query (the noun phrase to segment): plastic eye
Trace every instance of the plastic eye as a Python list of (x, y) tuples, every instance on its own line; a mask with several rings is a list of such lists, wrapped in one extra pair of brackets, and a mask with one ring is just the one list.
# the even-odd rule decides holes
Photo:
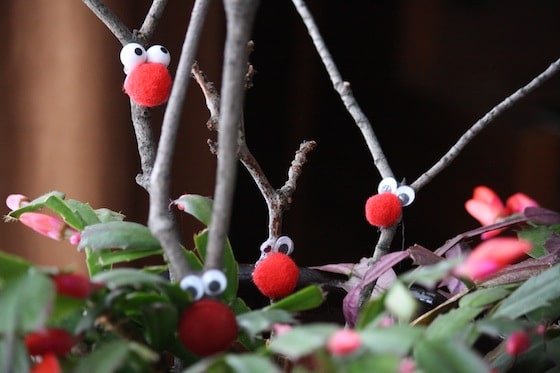
[(221, 271), (216, 269), (212, 269), (205, 272), (202, 276), (202, 282), (204, 286), (205, 293), (208, 295), (213, 296), (221, 294), (227, 287), (227, 280), (225, 274)]
[(415, 198), (415, 193), (414, 189), (409, 186), (404, 185), (397, 188), (396, 193), (397, 196), (401, 202), (402, 206), (406, 206), (410, 205), (414, 200)]
[(167, 67), (169, 65), (171, 58), (169, 51), (164, 47), (160, 45), (155, 45), (150, 47), (147, 51), (147, 62), (154, 63), (158, 63), (162, 64)]
[(275, 240), (271, 238), (269, 238), (269, 239), (261, 244), (260, 249), (262, 255), (265, 255), (271, 252), (272, 251)]
[(186, 275), (180, 282), (180, 287), (185, 291), (191, 294), (193, 301), (201, 299), (204, 294), (204, 285), (202, 280), (199, 276), (195, 275)]
[(274, 245), (273, 251), (276, 252), (285, 253), (283, 254), (290, 255), (294, 250), (294, 244), (292, 240), (287, 236), (280, 236), (276, 241)]
[(120, 54), (120, 60), (124, 66), (124, 70), (127, 75), (131, 71), (137, 66), (147, 61), (147, 53), (143, 46), (137, 43), (129, 43), (122, 48)]
[(389, 177), (382, 179), (378, 186), (378, 193), (380, 194), (386, 192), (390, 192), (395, 193), (397, 189), (397, 182), (394, 178), (390, 177)]

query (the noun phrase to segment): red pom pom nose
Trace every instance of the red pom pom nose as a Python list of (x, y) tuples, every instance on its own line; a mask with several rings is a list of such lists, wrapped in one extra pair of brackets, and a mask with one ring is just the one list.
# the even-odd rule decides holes
[(400, 220), (402, 212), (402, 205), (400, 199), (396, 196), (398, 195), (388, 192), (372, 195), (366, 202), (365, 209), (366, 220), (372, 225), (382, 228), (387, 228), (393, 226)]
[(236, 338), (238, 330), (235, 316), (231, 310), (221, 302), (209, 299), (204, 299), (196, 302), (186, 309), (182, 315), (179, 326), (179, 335), (180, 339), (187, 349), (200, 356), (207, 356), (227, 350)]
[(288, 256), (279, 252), (274, 252), (269, 254), (261, 261), (257, 264), (253, 272), (253, 281), (262, 294), (270, 298), (275, 299), (282, 298), (292, 293), (296, 286), (299, 275), (299, 269), (292, 259)]
[(166, 102), (169, 97), (172, 83), (171, 77), (165, 65), (158, 63), (143, 63), (134, 68), (127, 77), (124, 83), (124, 90), (135, 103), (147, 107), (153, 107), (158, 106)]

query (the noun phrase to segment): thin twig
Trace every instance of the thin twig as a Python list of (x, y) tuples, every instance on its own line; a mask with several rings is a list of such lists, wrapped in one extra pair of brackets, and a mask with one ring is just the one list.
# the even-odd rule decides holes
[(392, 171), (368, 119), (361, 109), (353, 95), (349, 83), (343, 80), (341, 75), (326, 45), (312, 16), (303, 0), (292, 0), (292, 1), (305, 25), (317, 51), (326, 69), (334, 88), (339, 95), (349, 113), (360, 130), (365, 141), (373, 158), (374, 163), (382, 178), (389, 177), (394, 177)]
[(410, 185), (416, 191), (418, 191), (431, 181), (435, 176), (449, 165), (475, 136), (488, 126), (497, 117), (541, 85), (560, 70), (560, 59), (558, 59), (545, 70), (526, 85), (520, 88), (493, 108), (480, 119), (466, 132), (458, 140), (442, 158)]
[(249, 41), (258, 0), (224, 0), (227, 28), (226, 41), (224, 51), (224, 59), (220, 106), (220, 130), (218, 134), (218, 157), (212, 219), (209, 229), (209, 235), (205, 265), (206, 269), (221, 269), (223, 262), (223, 251), (230, 222), (237, 167), (236, 155), (239, 130), (239, 120), (242, 114), (244, 98), (244, 79), (248, 62), (248, 54), (247, 45)]
[(135, 133), (142, 172), (136, 176), (136, 182), (148, 192), (149, 192), (150, 178), (155, 159), (156, 149), (156, 141), (154, 137), (151, 125), (151, 112), (148, 108), (138, 105), (131, 100), (131, 115)]
[(210, 0), (197, 0), (194, 4), (185, 38), (172, 89), (163, 120), (161, 133), (154, 165), (150, 178), (150, 207), (148, 224), (152, 233), (160, 242), (164, 250), (169, 266), (172, 280), (177, 280), (189, 273), (190, 269), (184, 255), (177, 226), (168, 208), (170, 191), (172, 161), (183, 105), (190, 79), (190, 72), (199, 43)]
[(115, 14), (99, 0), (83, 0), (84, 4), (99, 18), (114, 35), (119, 41), (123, 46), (130, 42), (133, 38), (133, 34)]
[(140, 28), (139, 33), (146, 41), (151, 39), (159, 21), (167, 4), (168, 0), (154, 0), (147, 14), (141, 27)]
[[(307, 155), (317, 144), (313, 141), (304, 141), (297, 152), (288, 173), (288, 178), (283, 187), (277, 190), (272, 186), (258, 162), (251, 152), (247, 144), (244, 129), (243, 117), (242, 116), (239, 127), (238, 148), (237, 156), (247, 170), (257, 186), (266, 203), (268, 211), (268, 230), (269, 235), (268, 239), (277, 238), (280, 236), (282, 227), (282, 216), (284, 211), (287, 210), (292, 201), (292, 196), (296, 189), (297, 180), (301, 174), (303, 166), (307, 160)], [(193, 66), (193, 75), (203, 92), (210, 115), (207, 125), (210, 130), (218, 130), (219, 124), (219, 94), (203, 72), (196, 63)], [(212, 153), (216, 154), (218, 146), (217, 144), (209, 140), (209, 143)], [(248, 70), (253, 71), (250, 65)]]

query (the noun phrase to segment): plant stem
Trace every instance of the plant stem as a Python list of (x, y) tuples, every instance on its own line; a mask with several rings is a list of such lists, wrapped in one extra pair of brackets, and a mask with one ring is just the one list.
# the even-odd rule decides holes
[(115, 14), (99, 0), (83, 0), (84, 4), (99, 18), (114, 35), (119, 41), (123, 46), (130, 42), (133, 38), (133, 34)]
[(141, 106), (130, 100), (132, 121), (137, 142), (138, 151), (140, 158), (142, 172), (136, 176), (136, 183), (141, 186), (149, 193), (150, 177), (154, 164), (156, 151), (156, 141), (154, 137), (151, 125), (151, 111), (147, 108)]
[(218, 133), (218, 143), (217, 168), (212, 219), (209, 229), (209, 236), (205, 268), (221, 269), (223, 260), (223, 250), (230, 223), (232, 202), (234, 191), (237, 167), (237, 148), (240, 118), (242, 114), (244, 98), (244, 80), (248, 62), (248, 54), (247, 45), (249, 41), (258, 0), (224, 0), (224, 5), (227, 24), (220, 108), (220, 129)]
[(168, 207), (169, 203), (171, 176), (171, 168), (177, 133), (183, 108), (184, 101), (190, 79), (190, 72), (199, 43), (210, 0), (196, 0), (193, 7), (174, 81), (168, 104), (164, 115), (159, 142), (153, 169), (150, 178), (150, 207), (148, 225), (152, 233), (160, 242), (165, 253), (166, 259), (169, 265), (171, 280), (177, 280), (189, 273), (190, 269), (184, 255), (180, 242), (180, 237), (177, 225)]
[(166, 6), (168, 1), (166, 0), (154, 0), (147, 14), (141, 27), (140, 28), (139, 33), (143, 39), (150, 41)]
[(540, 74), (525, 85), (506, 98), (493, 108), (481, 118), (466, 132), (458, 140), (449, 150), (445, 155), (415, 181), (410, 186), (417, 192), (432, 180), (435, 176), (449, 165), (460, 153), (472, 139), (484, 129), (501, 114), (537, 88), (560, 70), (560, 59), (558, 59)]
[(306, 27), (316, 49), (326, 69), (334, 88), (339, 95), (349, 113), (359, 128), (373, 158), (375, 166), (379, 172), (382, 178), (389, 177), (394, 177), (392, 171), (373, 130), (371, 124), (354, 97), (350, 87), (350, 83), (343, 81), (342, 77), (326, 45), (312, 16), (303, 0), (291, 0), (294, 5)]

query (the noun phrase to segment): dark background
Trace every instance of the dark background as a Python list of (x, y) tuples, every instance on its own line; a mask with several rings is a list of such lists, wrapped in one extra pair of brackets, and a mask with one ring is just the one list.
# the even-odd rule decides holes
[[(477, 119), (560, 57), (560, 4), (556, 1), (413, 0), (409, 1), (313, 1), (307, 2), (344, 79), (350, 82), (356, 98), (371, 122), (397, 178), (412, 182), (435, 163)], [(120, 45), (81, 2), (72, 0), (18, 2), (14, 0), (0, 4), (1, 26), (7, 39), (6, 56), (0, 69), (4, 91), (1, 105), (0, 148), (0, 191), (3, 195), (19, 192), (33, 197), (54, 189), (67, 192), (70, 197), (124, 212), (131, 221), (146, 222), (148, 195), (133, 182), (139, 167), (129, 115), (128, 99), (120, 90), (124, 77), (118, 57)], [(310, 154), (290, 209), (285, 215), (283, 232), (295, 239), (295, 258), (299, 265), (352, 262), (371, 254), (378, 232), (363, 219), (364, 201), (375, 192), (380, 179), (362, 137), (331, 85), (303, 25), (291, 2), (261, 1), (254, 30), (255, 50), (250, 59), (258, 73), (246, 98), (245, 121), (248, 144), (275, 188), (283, 186), (292, 157), (303, 140), (316, 140), (319, 146)], [(483, 131), (445, 171), (418, 193), (415, 203), (405, 209), (404, 226), (394, 241), (395, 249), (418, 243), (433, 250), (455, 235), (478, 225), (462, 207), (476, 185), (486, 184), (504, 198), (521, 190), (552, 210), (560, 209), (559, 187), (560, 80), (556, 76)], [(206, 139), (216, 137), (204, 127), (208, 115), (198, 87), (192, 81), (178, 141), (172, 198), (184, 193), (213, 194), (215, 158), (207, 150)], [(266, 204), (246, 171), (240, 165), (230, 237), (240, 262), (255, 262), (260, 243), (267, 238)], [(82, 254), (74, 254), (71, 246), (32, 236), (24, 226), (2, 224), (0, 231), (6, 250), (25, 255), (40, 264), (81, 266)], [(197, 60), (210, 78), (219, 85), (224, 31), (224, 17), (221, 2), (213, 3)], [(170, 67), (174, 74), (192, 2), (170, 1), (153, 41), (167, 46), (174, 58)], [(106, 1), (130, 28), (139, 28), (150, 1)], [(181, 219), (186, 246), (200, 226), (184, 215)], [(161, 120), (162, 107), (153, 110), (156, 132)]]

